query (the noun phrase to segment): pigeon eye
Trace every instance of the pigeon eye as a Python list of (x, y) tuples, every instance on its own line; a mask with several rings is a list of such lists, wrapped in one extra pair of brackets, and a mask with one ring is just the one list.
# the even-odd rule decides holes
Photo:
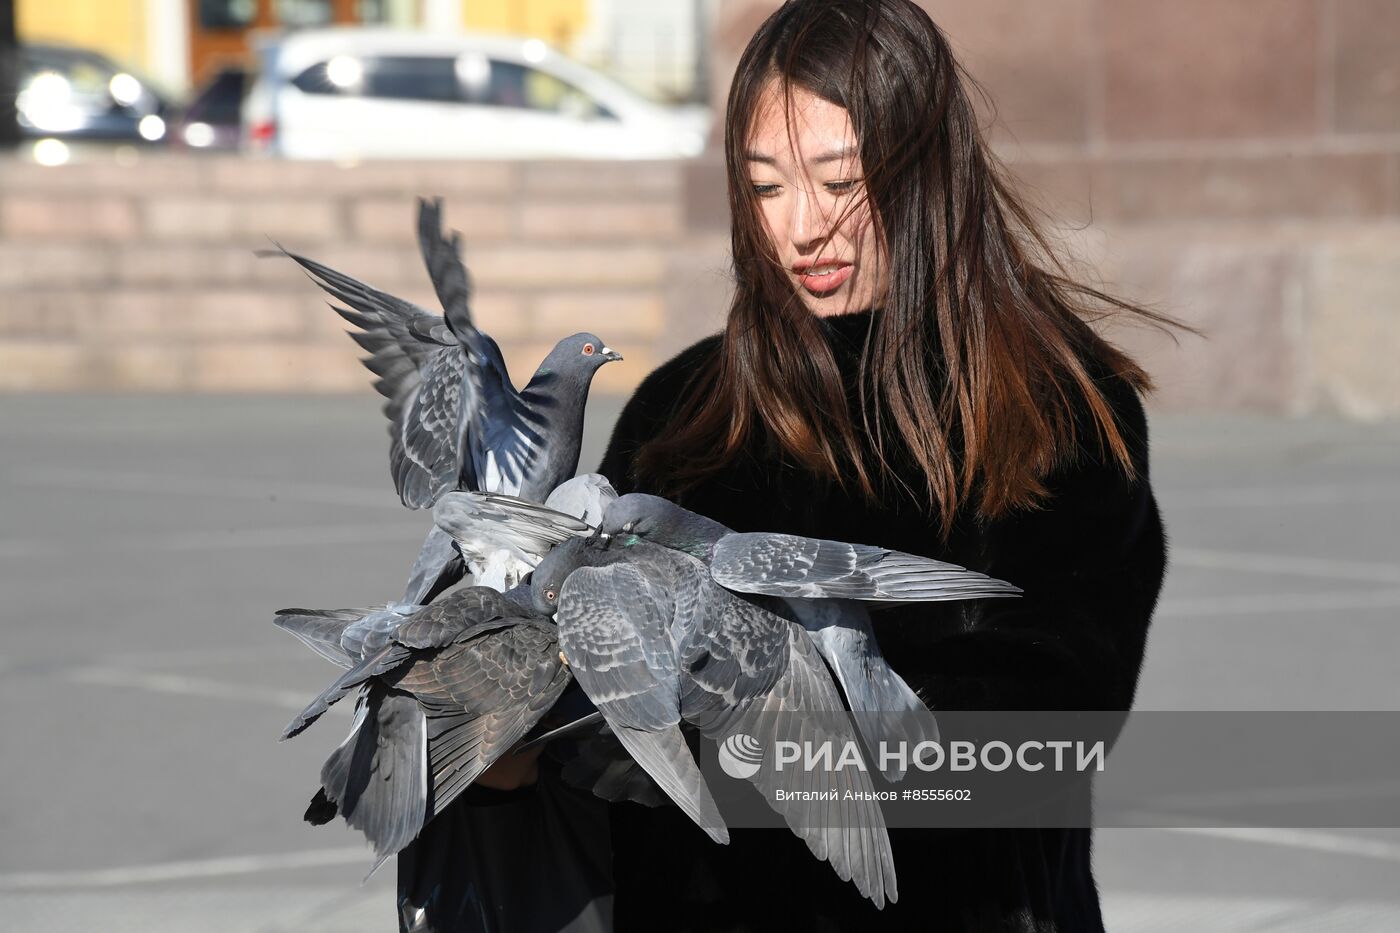
[(546, 599), (551, 602), (555, 601), (557, 595), (554, 590), (546, 590), (545, 595)]
[(592, 343), (585, 343), (582, 349), (583, 355), (590, 356), (594, 354), (595, 348)]

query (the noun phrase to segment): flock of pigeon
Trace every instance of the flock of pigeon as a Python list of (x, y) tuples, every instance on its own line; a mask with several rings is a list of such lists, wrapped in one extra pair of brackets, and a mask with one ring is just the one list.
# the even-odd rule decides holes
[[(778, 710), (796, 714), (812, 742), (938, 737), (901, 734), (924, 704), (878, 653), (868, 608), (882, 603), (1014, 596), (1018, 588), (961, 567), (880, 548), (779, 534), (738, 533), (656, 496), (617, 493), (600, 474), (576, 475), (587, 395), (596, 370), (622, 357), (589, 332), (559, 341), (523, 390), (516, 391), (497, 343), (475, 327), (457, 234), (443, 235), (440, 201), (420, 201), (418, 234), (422, 254), (444, 313), (440, 316), (279, 247), (335, 299), (388, 403), (391, 475), (404, 506), (433, 510), (434, 521), (399, 601), (368, 609), (280, 611), (275, 623), (344, 670), (285, 730), (283, 739), (297, 735), (350, 692), (357, 695), (352, 731), (326, 762), (306, 819), (319, 824), (339, 815), (368, 838), (380, 864), (401, 849), (502, 755), (566, 738), (577, 751), (564, 776), (607, 799), (676, 804), (719, 844), (729, 833), (685, 737), (691, 730), (717, 740), (742, 731), (768, 746)], [(878, 906), (897, 899), (896, 874), (882, 813), (871, 797), (868, 774), (849, 768), (818, 774), (761, 769), (751, 780), (811, 850)], [(797, 813), (800, 804), (779, 800), (779, 789), (837, 790), (825, 814)], [(569, 717), (557, 703), (575, 681), (592, 707)]]

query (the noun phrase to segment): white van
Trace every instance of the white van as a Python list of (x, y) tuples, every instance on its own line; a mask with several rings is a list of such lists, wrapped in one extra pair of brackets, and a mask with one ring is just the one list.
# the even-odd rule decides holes
[(296, 159), (443, 158), (516, 159), (657, 159), (694, 157), (703, 149), (710, 116), (703, 108), (669, 109), (651, 102), (604, 75), (560, 55), (538, 39), (436, 34), (351, 27), (297, 32), (263, 39), (258, 44), (259, 72), (243, 104), (243, 142), (250, 152)]

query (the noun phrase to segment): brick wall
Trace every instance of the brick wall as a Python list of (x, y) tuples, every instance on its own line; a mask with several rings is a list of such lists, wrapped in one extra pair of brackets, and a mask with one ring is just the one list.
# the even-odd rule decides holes
[(723, 292), (723, 250), (706, 265), (694, 262), (695, 246), (714, 237), (686, 237), (681, 227), (680, 173), (676, 164), (558, 164), (432, 163), (333, 165), (156, 156), (127, 166), (98, 161), (51, 168), (11, 162), (0, 165), (0, 388), (255, 391), (359, 389), (369, 381), (343, 323), (325, 304), (325, 296), (290, 261), (253, 256), (272, 240), (433, 310), (439, 310), (416, 250), (416, 195), (443, 195), (448, 226), (461, 231), (477, 290), (474, 308), (480, 325), (499, 339), (518, 381), (525, 380), (556, 338), (590, 329), (626, 354), (626, 362), (600, 370), (599, 388), (625, 392), (688, 335), (714, 327), (714, 320), (668, 326), (666, 304), (672, 292)]

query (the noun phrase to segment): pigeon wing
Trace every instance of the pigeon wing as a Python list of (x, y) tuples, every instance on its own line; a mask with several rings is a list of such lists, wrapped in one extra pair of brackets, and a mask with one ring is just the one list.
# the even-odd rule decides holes
[(1018, 595), (1019, 587), (954, 564), (876, 547), (776, 533), (731, 533), (721, 538), (714, 547), (711, 571), (713, 579), (725, 588), (738, 592), (778, 596), (855, 599), (876, 602), (953, 600)]
[(314, 260), (279, 248), (280, 252), (300, 265), (318, 286), (348, 307), (331, 306), (340, 316), (358, 328), (360, 333), (351, 335), (374, 357), (366, 362), (367, 368), (384, 378), (372, 362), (393, 370), (401, 363), (421, 370), (427, 357), (439, 348), (457, 346), (459, 342), (443, 318), (413, 303), (377, 289)]
[(548, 744), (556, 740), (572, 738), (577, 738), (584, 734), (593, 734), (600, 726), (607, 727), (601, 713), (595, 711), (541, 733), (521, 745), (518, 751), (523, 752)]
[(324, 714), (330, 707), (355, 689), (364, 685), (373, 678), (393, 669), (407, 660), (411, 654), (410, 649), (392, 643), (371, 654), (346, 671), (307, 705), (285, 728), (280, 738), (286, 740), (300, 734)]
[(395, 604), (371, 610), (348, 610), (363, 614), (360, 619), (346, 627), (341, 642), (347, 653), (358, 661), (392, 642), (394, 634), (410, 615), (419, 610), (417, 605)]
[(562, 648), (582, 688), (597, 707), (624, 748), (674, 802), (716, 841), (727, 842), (728, 835), (717, 807), (680, 728), (679, 677), (669, 631), (671, 603), (662, 586), (653, 582), (637, 565), (618, 563), (602, 567), (585, 567), (573, 572), (561, 588), (557, 618)]
[(683, 671), (682, 714), (693, 723), (695, 714), (736, 707), (770, 693), (788, 663), (788, 622), (729, 593), (705, 579), (703, 566), (693, 558), (683, 557), (702, 584), (694, 587), (677, 586), (675, 592), (682, 629), (689, 632), (680, 649)]
[(459, 488), (459, 484), (475, 485), (473, 474), (463, 475), (465, 465), (469, 471), (471, 464), (464, 463), (463, 428), (469, 420), (470, 393), (464, 376), (468, 363), (460, 349), (452, 348), (436, 352), (422, 371), (421, 382), (400, 418), (391, 426), (398, 430), (391, 448), (391, 465), (396, 485), (406, 505), (415, 508), (429, 508), (444, 492)]
[(392, 476), (402, 501), (411, 508), (426, 508), (445, 487), (456, 488), (460, 471), (471, 466), (462, 462), (461, 433), (465, 423), (463, 412), (471, 386), (464, 386), (464, 372), (468, 364), (461, 344), (443, 318), (310, 259), (282, 251), (304, 268), (321, 288), (349, 307), (331, 305), (343, 318), (360, 329), (350, 334), (370, 355), (362, 361), (378, 378), (374, 387), (388, 400), (384, 410), (390, 422)]
[[(479, 633), (509, 625), (508, 606), (501, 594), (485, 588), (471, 587), (453, 593), (442, 601), (420, 608), (394, 622), (395, 610), (383, 610), (389, 624), (372, 626), (363, 644), (363, 659), (342, 674), (289, 723), (282, 735), (283, 740), (299, 735), (331, 706), (350, 692), (373, 678), (382, 676), (402, 665), (415, 655), (470, 638)], [(367, 618), (377, 614), (362, 609)]]
[(475, 403), (471, 413), (469, 454), (478, 482), (473, 488), (518, 495), (531, 469), (536, 463), (545, 444), (543, 432), (544, 414), (534, 408), (549, 405), (550, 398), (533, 392), (529, 400), (515, 390), (499, 347), (489, 335), (476, 332), (469, 344), (472, 365), (468, 374)]
[(361, 696), (350, 735), (325, 763), (321, 775), (325, 796), (335, 803), (349, 825), (362, 831), (374, 848), (377, 858), (370, 874), (418, 835), (427, 819), (426, 743), (427, 725), (424, 713), (412, 696), (373, 682)]
[[(817, 650), (835, 675), (870, 754), (877, 754), (881, 741), (893, 747), (902, 741), (911, 748), (924, 741), (938, 742), (939, 734), (936, 722), (924, 703), (887, 661), (880, 650), (867, 607), (858, 601), (847, 600), (790, 598), (784, 602), (792, 616), (807, 632)], [(905, 769), (892, 762), (883, 772), (888, 781), (897, 782), (903, 779)]]
[(484, 587), (466, 587), (453, 592), (439, 601), (419, 609), (394, 631), (393, 639), (396, 644), (408, 648), (421, 650), (445, 647), (475, 637), (481, 633), (511, 625), (519, 614), (519, 610), (507, 601), (500, 592)]
[(670, 601), (661, 587), (651, 583), (641, 569), (627, 562), (600, 567), (583, 567), (571, 573), (559, 592), (557, 618), (562, 649), (588, 697), (611, 724), (624, 724), (636, 729), (661, 729), (679, 722), (679, 679), (667, 619)]
[(396, 609), (389, 607), (381, 609), (345, 609), (321, 610), (296, 608), (279, 610), (273, 623), (292, 634), (321, 656), (347, 670), (353, 667), (364, 658), (367, 652), (377, 650), (387, 644), (395, 630), (416, 607), (402, 605)]
[(448, 238), (442, 231), (442, 198), (425, 199), (419, 198), (419, 238), (420, 250), (431, 281), (444, 311), (447, 324), (457, 338), (464, 343), (477, 331), (470, 315), (470, 277), (461, 258), (459, 235), (454, 231)]
[(440, 812), (504, 753), (516, 745), (557, 701), (572, 677), (559, 658), (557, 631), (553, 625), (539, 620), (511, 619), (502, 627), (486, 631), (405, 668), (394, 687), (412, 693), (428, 715), (427, 751), (432, 783), (432, 813)]
[(411, 569), (409, 579), (405, 586), (403, 597), (404, 602), (416, 604), (428, 604), (439, 594), (459, 582), (466, 574), (466, 567), (461, 555), (450, 536), (435, 524), (428, 532)]
[(445, 313), (447, 326), (465, 349), (466, 365), (463, 391), (467, 399), (465, 420), (461, 424), (458, 468), (472, 471), (469, 479), (456, 488), (517, 493), (541, 442), (538, 431), (531, 428), (531, 412), (510, 381), (507, 366), (496, 342), (476, 328), (470, 312), (470, 277), (461, 259), (459, 235), (443, 235), (440, 199), (420, 200), (419, 229), (420, 248), (432, 282)]
[(345, 669), (351, 668), (360, 658), (359, 653), (351, 654), (344, 644), (344, 637), (348, 628), (362, 621), (362, 612), (355, 610), (311, 610), (294, 608), (281, 610), (275, 615), (274, 624), (292, 634), (322, 657)]
[[(761, 693), (746, 695), (747, 689), (765, 680), (748, 674), (731, 694), (714, 681), (724, 668), (701, 670), (696, 682), (704, 682), (710, 702), (701, 704), (693, 693), (687, 700), (687, 718), (708, 737), (720, 741), (740, 732), (753, 738), (767, 751), (781, 738), (819, 747), (828, 741), (838, 751), (856, 738), (829, 672), (803, 628), (731, 596), (714, 629), (717, 642), (732, 641), (738, 631), (761, 632), (766, 647), (762, 655), (749, 650), (751, 658), (770, 658), (774, 633), (781, 632), (782, 656), (765, 662), (777, 667), (778, 674)], [(859, 891), (879, 906), (897, 899), (897, 884), (889, 839), (878, 803), (869, 796), (874, 790), (867, 772), (851, 767), (777, 770), (765, 765), (750, 779), (816, 857), (829, 862), (842, 880), (854, 881)], [(778, 791), (820, 791), (824, 796), (813, 800), (779, 799)], [(745, 652), (734, 651), (736, 659)]]
[(452, 492), (444, 495), (434, 507), (434, 519), (438, 526), (453, 537), (465, 554), (483, 556), (490, 551), (503, 549), (533, 568), (554, 545), (571, 538), (588, 534), (594, 529), (578, 519), (549, 507), (513, 496), (495, 493), (471, 492)]
[(602, 515), (608, 503), (618, 498), (618, 494), (605, 476), (594, 473), (580, 475), (564, 482), (553, 490), (544, 501), (546, 506), (573, 516), (595, 527), (601, 524)]

